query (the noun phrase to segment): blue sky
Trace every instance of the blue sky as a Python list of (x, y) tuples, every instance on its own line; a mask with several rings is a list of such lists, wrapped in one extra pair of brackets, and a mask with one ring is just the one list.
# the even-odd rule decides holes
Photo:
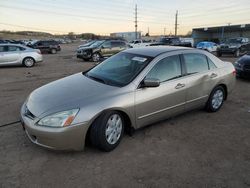
[(160, 35), (164, 33), (164, 27), (167, 34), (174, 33), (174, 16), (177, 9), (179, 12), (179, 26), (178, 33), (185, 34), (194, 27), (205, 27), (232, 24), (239, 24), (250, 23), (250, 5), (249, 0), (198, 0), (109, 0), (0, 0), (0, 30), (10, 30), (14, 31), (21, 30), (32, 30), (43, 31), (53, 33), (66, 33), (71, 32), (80, 33), (91, 32), (103, 35), (108, 35), (112, 32), (130, 31), (134, 31), (134, 8), (136, 3), (138, 7), (138, 29), (145, 34), (149, 28), (151, 35)]

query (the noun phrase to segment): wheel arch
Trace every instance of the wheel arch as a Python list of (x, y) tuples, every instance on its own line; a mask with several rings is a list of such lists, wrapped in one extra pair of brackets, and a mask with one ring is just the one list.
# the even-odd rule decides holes
[(23, 66), (24, 64), (25, 59), (30, 58), (34, 60), (34, 63), (36, 63), (36, 61), (34, 57), (30, 56), (25, 56), (22, 61)]
[(223, 88), (225, 92), (224, 100), (227, 100), (228, 93), (228, 89), (226, 85), (227, 84), (221, 83), (220, 83), (216, 85), (211, 92), (217, 87), (219, 86), (223, 87)]
[(90, 139), (90, 131), (93, 124), (97, 119), (98, 118), (104, 113), (106, 112), (113, 111), (119, 112), (123, 117), (125, 122), (125, 131), (126, 133), (130, 133), (131, 130), (134, 130), (134, 128), (132, 124), (132, 119), (126, 111), (122, 109), (118, 108), (109, 108), (111, 109), (106, 109), (97, 114), (90, 122), (90, 124), (87, 131), (85, 139), (85, 143), (89, 143), (88, 142)]

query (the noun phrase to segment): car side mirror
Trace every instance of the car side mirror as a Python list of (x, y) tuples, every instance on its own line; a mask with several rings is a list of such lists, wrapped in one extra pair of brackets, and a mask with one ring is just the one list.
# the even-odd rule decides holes
[(160, 85), (160, 80), (159, 79), (151, 78), (147, 78), (143, 80), (141, 85), (143, 88), (148, 87), (159, 87)]

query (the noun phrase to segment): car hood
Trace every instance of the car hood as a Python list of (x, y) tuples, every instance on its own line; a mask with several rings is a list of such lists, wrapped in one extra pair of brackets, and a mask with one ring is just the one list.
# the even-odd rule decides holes
[(233, 47), (231, 46), (236, 47), (240, 47), (242, 45), (238, 43), (225, 43), (220, 45), (223, 47)]
[(115, 92), (114, 91), (120, 88), (103, 84), (86, 77), (81, 73), (79, 73), (74, 75), (52, 82), (37, 89), (33, 91), (30, 95), (27, 100), (27, 107), (31, 113), (37, 117), (43, 116), (45, 114), (53, 113), (76, 108), (79, 108), (90, 103), (93, 103), (101, 98), (106, 97)]
[(80, 50), (84, 50), (82, 51), (88, 50), (92, 50), (94, 48), (87, 46), (85, 47), (81, 47), (77, 49)]

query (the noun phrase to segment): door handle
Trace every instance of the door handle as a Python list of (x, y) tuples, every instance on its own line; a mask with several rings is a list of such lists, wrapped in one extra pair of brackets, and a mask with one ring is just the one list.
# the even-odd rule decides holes
[(210, 76), (210, 78), (214, 78), (218, 76), (216, 73), (212, 73)]
[(175, 89), (179, 89), (185, 87), (185, 84), (178, 83), (175, 87)]

